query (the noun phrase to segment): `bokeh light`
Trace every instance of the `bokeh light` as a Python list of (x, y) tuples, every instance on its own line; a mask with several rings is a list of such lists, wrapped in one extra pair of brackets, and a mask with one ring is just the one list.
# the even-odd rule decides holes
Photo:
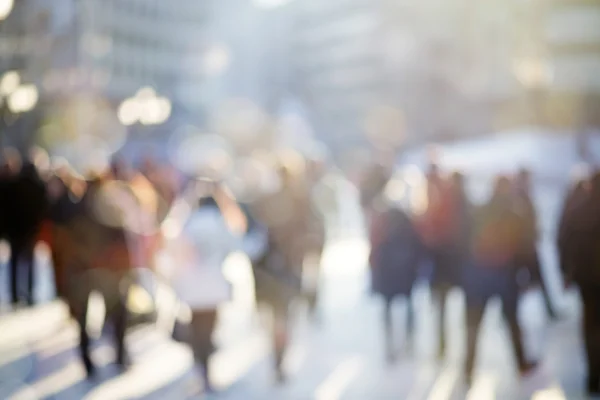
[(527, 88), (536, 88), (547, 85), (553, 81), (554, 73), (550, 65), (541, 60), (525, 58), (514, 61), (514, 71), (519, 82)]
[(249, 100), (241, 98), (233, 98), (224, 103), (216, 113), (212, 123), (213, 131), (226, 138), (237, 149), (252, 148), (262, 141), (266, 140), (265, 136), (270, 133), (270, 120), (267, 114), (257, 105)]
[(171, 114), (172, 108), (171, 101), (165, 97), (158, 97), (155, 90), (150, 87), (143, 87), (132, 97), (124, 100), (118, 108), (117, 115), (120, 122), (125, 126), (129, 126), (138, 122), (144, 125), (158, 125), (167, 121)]
[(14, 0), (0, 0), (0, 21), (1, 21), (7, 18), (10, 14), (11, 13), (14, 6)]
[(8, 98), (8, 106), (12, 113), (21, 113), (30, 111), (34, 108), (38, 101), (39, 95), (38, 91), (36, 86), (32, 84), (24, 85), (19, 87), (13, 92), (12, 92)]
[(127, 131), (120, 121), (111, 104), (104, 99), (93, 95), (80, 95), (65, 102), (57, 101), (47, 108), (38, 135), (40, 143), (54, 156), (62, 157), (73, 164), (78, 173), (85, 174), (87, 165), (94, 159), (94, 164), (100, 165), (105, 163), (97, 161), (109, 157), (123, 146), (127, 138)]
[(234, 150), (227, 140), (221, 136), (202, 132), (194, 127), (188, 126), (175, 133), (170, 140), (168, 148), (169, 156), (172, 162), (181, 170), (187, 173), (208, 175), (212, 178), (219, 179), (225, 178), (231, 171), (233, 167), (233, 161)]
[(0, 95), (7, 96), (11, 94), (20, 86), (21, 80), (19, 73), (16, 71), (8, 71), (2, 75), (2, 77), (0, 80)]
[(126, 126), (134, 125), (140, 117), (141, 107), (137, 99), (137, 98), (126, 99), (119, 107), (118, 112), (118, 118), (121, 123)]
[(206, 53), (203, 58), (203, 69), (205, 74), (209, 76), (214, 77), (223, 74), (229, 66), (231, 62), (231, 56), (230, 52), (226, 46), (220, 44), (211, 46)]

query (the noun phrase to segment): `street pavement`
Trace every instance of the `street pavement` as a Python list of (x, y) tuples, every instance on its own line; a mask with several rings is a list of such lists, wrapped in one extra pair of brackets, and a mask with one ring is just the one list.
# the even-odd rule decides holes
[[(464, 307), (462, 295), (458, 291), (451, 294), (447, 325), (449, 329), (449, 354), (444, 362), (436, 358), (437, 307), (423, 284), (414, 290), (413, 302), (418, 311), (416, 334), (413, 338), (406, 338), (403, 322), (407, 303), (399, 301), (395, 310), (399, 356), (396, 363), (388, 366), (383, 355), (381, 324), (382, 307), (378, 299), (369, 295), (366, 263), (367, 246), (363, 239), (349, 237), (333, 243), (327, 249), (323, 265), (320, 317), (317, 322), (309, 320), (302, 303), (295, 306), (292, 343), (285, 363), (289, 378), (285, 384), (276, 386), (271, 366), (269, 343), (265, 327), (269, 317), (256, 312), (253, 302), (250, 265), (242, 254), (231, 256), (224, 269), (234, 285), (234, 300), (221, 310), (221, 319), (217, 334), (218, 351), (213, 358), (213, 380), (221, 392), (214, 398), (231, 399), (425, 399), (437, 400), (452, 399), (582, 399), (583, 358), (578, 323), (579, 308), (575, 293), (567, 293), (561, 298), (566, 317), (555, 324), (544, 320), (541, 298), (538, 293), (527, 295), (520, 310), (531, 356), (542, 359), (540, 370), (522, 382), (516, 378), (506, 330), (501, 320), (498, 304), (491, 304), (485, 317), (477, 374), (471, 394), (465, 393), (461, 368), (464, 351)], [(111, 364), (114, 354), (107, 339), (98, 339), (94, 352), (95, 362), (103, 367), (99, 378), (92, 382), (86, 380), (76, 352), (76, 327), (67, 321), (64, 304), (48, 301), (36, 308), (4, 312), (0, 317), (0, 398), (13, 399), (172, 399), (196, 399), (202, 387), (192, 366), (191, 354), (185, 346), (172, 342), (166, 331), (151, 325), (134, 328), (128, 339), (133, 358), (133, 367), (121, 376)], [(40, 262), (40, 275), (48, 277), (48, 263)], [(159, 312), (170, 313), (170, 307), (166, 306)]]

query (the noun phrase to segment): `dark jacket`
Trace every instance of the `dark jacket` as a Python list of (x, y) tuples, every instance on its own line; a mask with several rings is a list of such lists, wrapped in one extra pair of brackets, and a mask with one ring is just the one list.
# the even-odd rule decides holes
[(6, 195), (4, 199), (5, 219), (6, 234), (8, 237), (9, 241), (20, 242), (27, 242), (34, 240), (40, 229), (43, 221), (47, 214), (49, 203), (45, 185), (43, 181), (40, 177), (34, 165), (30, 163), (25, 163), (19, 173), (15, 176), (11, 177), (6, 181), (4, 190)]
[(373, 234), (371, 241), (372, 248), (370, 257), (371, 269), (372, 290), (388, 299), (392, 298), (397, 295), (409, 295), (417, 276), (417, 272), (425, 253), (424, 247), (414, 227), (410, 218), (403, 210), (396, 208), (391, 208), (376, 216), (373, 221), (375, 225), (372, 230)]
[(7, 234), (8, 230), (7, 225), (8, 219), (8, 212), (7, 208), (8, 204), (8, 186), (9, 178), (8, 174), (0, 170), (0, 240), (7, 239)]
[(579, 218), (584, 218), (585, 216), (589, 193), (582, 181), (573, 187), (567, 194), (560, 216), (557, 231), (557, 247), (559, 255), (560, 268), (564, 278), (569, 281), (573, 279), (574, 268), (579, 264), (578, 257), (579, 244), (583, 240), (588, 240), (584, 237), (582, 222)]
[(600, 187), (594, 187), (589, 195), (581, 197), (581, 203), (571, 209), (564, 218), (561, 229), (562, 242), (560, 245), (561, 259), (565, 264), (566, 274), (579, 285), (600, 287)]
[(365, 176), (360, 184), (359, 190), (360, 194), (360, 203), (363, 208), (370, 208), (375, 200), (384, 189), (390, 178), (390, 174), (381, 164), (374, 164), (367, 171)]
[(104, 183), (98, 182), (91, 182), (83, 199), (79, 214), (69, 222), (68, 227), (72, 239), (72, 243), (76, 250), (72, 261), (76, 264), (75, 268), (86, 269), (105, 269), (120, 273), (125, 273), (133, 267), (133, 261), (129, 245), (126, 226), (117, 224), (109, 224), (103, 220), (97, 210), (103, 205), (97, 203), (102, 200), (99, 191)]

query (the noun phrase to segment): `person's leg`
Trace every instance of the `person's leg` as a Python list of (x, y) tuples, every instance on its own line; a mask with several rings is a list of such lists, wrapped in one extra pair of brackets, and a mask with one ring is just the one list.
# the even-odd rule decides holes
[[(50, 249), (50, 253), (53, 270), (54, 279), (55, 291), (57, 298), (65, 299), (64, 276), (63, 274), (64, 270), (64, 266), (62, 262), (60, 245), (56, 242), (55, 238), (52, 245)], [(56, 237), (56, 234), (53, 236)]]
[(467, 382), (471, 382), (475, 366), (478, 335), (481, 323), (483, 318), (485, 307), (485, 303), (470, 304), (467, 301), (467, 349), (465, 371)]
[(125, 302), (120, 300), (114, 309), (112, 318), (114, 325), (114, 330), (116, 350), (117, 355), (116, 360), (117, 364), (122, 367), (126, 367), (128, 362), (128, 358), (125, 345), (125, 341), (128, 319), (128, 314)]
[(127, 297), (128, 293), (127, 279), (125, 275), (120, 273), (113, 273), (101, 270), (97, 270), (92, 276), (94, 280), (95, 288), (100, 291), (105, 303), (105, 323), (112, 323), (112, 331), (116, 354), (116, 362), (119, 367), (126, 368), (129, 361), (125, 345), (125, 339), (128, 323)]
[(34, 254), (35, 242), (31, 242), (26, 245), (23, 250), (23, 259), (27, 274), (27, 302), (29, 306), (33, 306), (35, 303), (35, 278), (36, 270), (35, 265)]
[(542, 272), (541, 263), (538, 252), (534, 251), (531, 257), (532, 259), (532, 263), (535, 276), (534, 278), (538, 281), (543, 296), (545, 308), (550, 319), (557, 319), (558, 317), (551, 299), (547, 283)]
[(502, 293), (502, 301), (503, 313), (509, 325), (510, 336), (514, 354), (521, 374), (525, 374), (531, 371), (537, 364), (529, 362), (528, 361), (525, 356), (523, 345), (522, 330), (518, 320), (518, 288), (516, 287), (509, 289), (506, 293)]
[(415, 324), (415, 311), (412, 296), (412, 292), (408, 292), (410, 293), (406, 296), (406, 301), (407, 305), (406, 307), (407, 311), (406, 324), (407, 337), (412, 338), (414, 334)]
[(273, 305), (273, 335), (274, 345), (275, 367), (278, 381), (282, 383), (285, 379), (285, 375), (283, 369), (283, 363), (284, 357), (288, 344), (288, 306), (287, 302), (284, 304), (279, 304)]
[(383, 318), (384, 324), (385, 346), (386, 358), (389, 363), (394, 362), (396, 357), (394, 345), (393, 323), (392, 318), (392, 305), (393, 301), (392, 298), (385, 299)]
[(196, 362), (200, 364), (202, 376), (204, 381), (206, 391), (211, 392), (214, 390), (211, 383), (210, 376), (210, 363), (209, 361), (214, 349), (212, 338), (215, 329), (217, 312), (215, 308), (211, 310), (200, 311), (194, 312), (195, 316), (193, 318), (195, 319), (194, 328), (195, 352)]
[(599, 322), (600, 303), (598, 300), (598, 294), (594, 293), (594, 289), (590, 289), (582, 288), (581, 292), (583, 305), (583, 328), (586, 357), (588, 365), (588, 375), (586, 384), (587, 390), (589, 394), (600, 394), (600, 320)]
[(308, 284), (309, 284), (307, 296), (308, 304), (308, 311), (310, 316), (314, 319), (318, 318), (317, 309), (319, 294), (320, 279), (321, 267), (322, 249), (318, 249), (309, 254), (308, 260), (310, 261), (308, 267)]
[(21, 256), (22, 248), (18, 242), (13, 239), (10, 243), (10, 260), (9, 260), (11, 280), (11, 302), (14, 306), (19, 303), (19, 260)]
[(446, 323), (446, 303), (448, 295), (449, 289), (449, 285), (442, 285), (438, 291), (439, 317), (439, 327), (438, 325), (439, 341), (438, 355), (441, 359), (445, 356), (446, 348), (445, 327)]
[(79, 345), (80, 355), (88, 376), (92, 376), (95, 371), (95, 368), (92, 362), (90, 352), (90, 338), (87, 329), (88, 308), (89, 302), (89, 293), (86, 294), (82, 291), (77, 298), (77, 320), (79, 327), (80, 336)]

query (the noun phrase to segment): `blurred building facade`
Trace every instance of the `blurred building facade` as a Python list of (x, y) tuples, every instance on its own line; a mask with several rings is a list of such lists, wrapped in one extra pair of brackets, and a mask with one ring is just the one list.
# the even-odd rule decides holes
[[(172, 1), (168, 2), (148, 0), (143, 1), (131, 0), (59, 0), (53, 3), (38, 0), (39, 13), (48, 13), (51, 22), (47, 26), (46, 35), (54, 39), (54, 48), (64, 51), (59, 55), (55, 53), (49, 61), (50, 68), (44, 76), (44, 88), (50, 93), (79, 91), (96, 91), (111, 99), (120, 100), (134, 94), (140, 87), (149, 86), (155, 87), (159, 92), (175, 97), (179, 96), (182, 87), (197, 88), (202, 81), (195, 78), (186, 67), (192, 53), (201, 50), (204, 28), (208, 17), (205, 2)], [(192, 103), (195, 99), (190, 96), (184, 96), (186, 101)], [(68, 55), (63, 49), (70, 49)]]
[(25, 16), (20, 19), (17, 11), (0, 25), (12, 23), (22, 28), (23, 34), (35, 43), (43, 43), (30, 52), (19, 68), (34, 80), (40, 90), (40, 107), (53, 124), (69, 115), (74, 122), (60, 128), (68, 132), (58, 139), (71, 140), (90, 130), (95, 118), (110, 114), (112, 121), (105, 130), (117, 129), (116, 110), (123, 100), (134, 95), (142, 87), (152, 87), (161, 95), (169, 98), (173, 104), (173, 115), (165, 129), (148, 129), (140, 127), (129, 127), (131, 139), (142, 134), (159, 137), (179, 123), (185, 123), (201, 116), (204, 105), (202, 93), (205, 76), (201, 59), (207, 47), (205, 30), (210, 10), (207, 2), (144, 0), (22, 0), (16, 4), (27, 9)]
[[(50, 42), (46, 37), (38, 35), (38, 26), (44, 25), (46, 21), (34, 12), (36, 8), (35, 0), (22, 0), (14, 2), (12, 10), (4, 20), (0, 21), (0, 77), (10, 71), (16, 71), (19, 78), (19, 84), (39, 84), (39, 69), (36, 65), (37, 56), (49, 50)], [(3, 145), (5, 144), (20, 147), (26, 146), (31, 138), (30, 132), (36, 127), (41, 115), (39, 108), (25, 113), (14, 114), (9, 109), (7, 100), (3, 98), (0, 105), (2, 112), (2, 120), (0, 124), (0, 137)]]
[(453, 138), (459, 136), (486, 133), (493, 129), (493, 109), (497, 103), (512, 99), (518, 94), (519, 86), (512, 70), (516, 39), (513, 2), (488, 1), (472, 2), (462, 0), (444, 1), (429, 0), (417, 2), (388, 0), (339, 0), (329, 1), (307, 0), (290, 3), (287, 7), (292, 9), (291, 58), (292, 81), (294, 89), (314, 112), (315, 121), (321, 134), (333, 137), (332, 141), (341, 144), (364, 141), (367, 129), (365, 125), (373, 111), (382, 106), (395, 108), (405, 116), (404, 124), (390, 129), (390, 134), (404, 136), (409, 141)]
[(549, 110), (548, 115), (561, 117), (558, 123), (580, 130), (600, 127), (600, 118), (597, 111), (600, 107), (600, 41), (600, 2), (588, 0), (554, 0), (547, 4), (544, 27), (545, 38), (548, 45), (548, 55), (553, 71), (553, 91), (549, 99)]
[(319, 135), (333, 144), (341, 145), (355, 142), (362, 137), (365, 117), (369, 109), (381, 102), (385, 79), (378, 42), (379, 24), (379, 1), (357, 0), (335, 0), (326, 2), (311, 0), (292, 3), (289, 7), (293, 10), (291, 24), (291, 44), (290, 87), (312, 112), (313, 119), (318, 128)]
[[(173, 121), (197, 124), (212, 131), (211, 118), (231, 99), (244, 98), (273, 116), (289, 102), (300, 104), (315, 136), (336, 147), (365, 147), (374, 115), (394, 115), (385, 134), (412, 142), (481, 134), (542, 120), (552, 126), (569, 126), (589, 120), (600, 88), (597, 71), (600, 67), (600, 6), (594, 0), (480, 0), (326, 0), (289, 1), (277, 8), (264, 8), (249, 0), (171, 0), (18, 0), (12, 15), (0, 24), (0, 70), (18, 69), (41, 89), (42, 103), (54, 103), (63, 98), (90, 98), (95, 105), (99, 98), (114, 110), (122, 100), (133, 95), (141, 87), (150, 86), (174, 101)], [(150, 130), (158, 137), (173, 126)]]

